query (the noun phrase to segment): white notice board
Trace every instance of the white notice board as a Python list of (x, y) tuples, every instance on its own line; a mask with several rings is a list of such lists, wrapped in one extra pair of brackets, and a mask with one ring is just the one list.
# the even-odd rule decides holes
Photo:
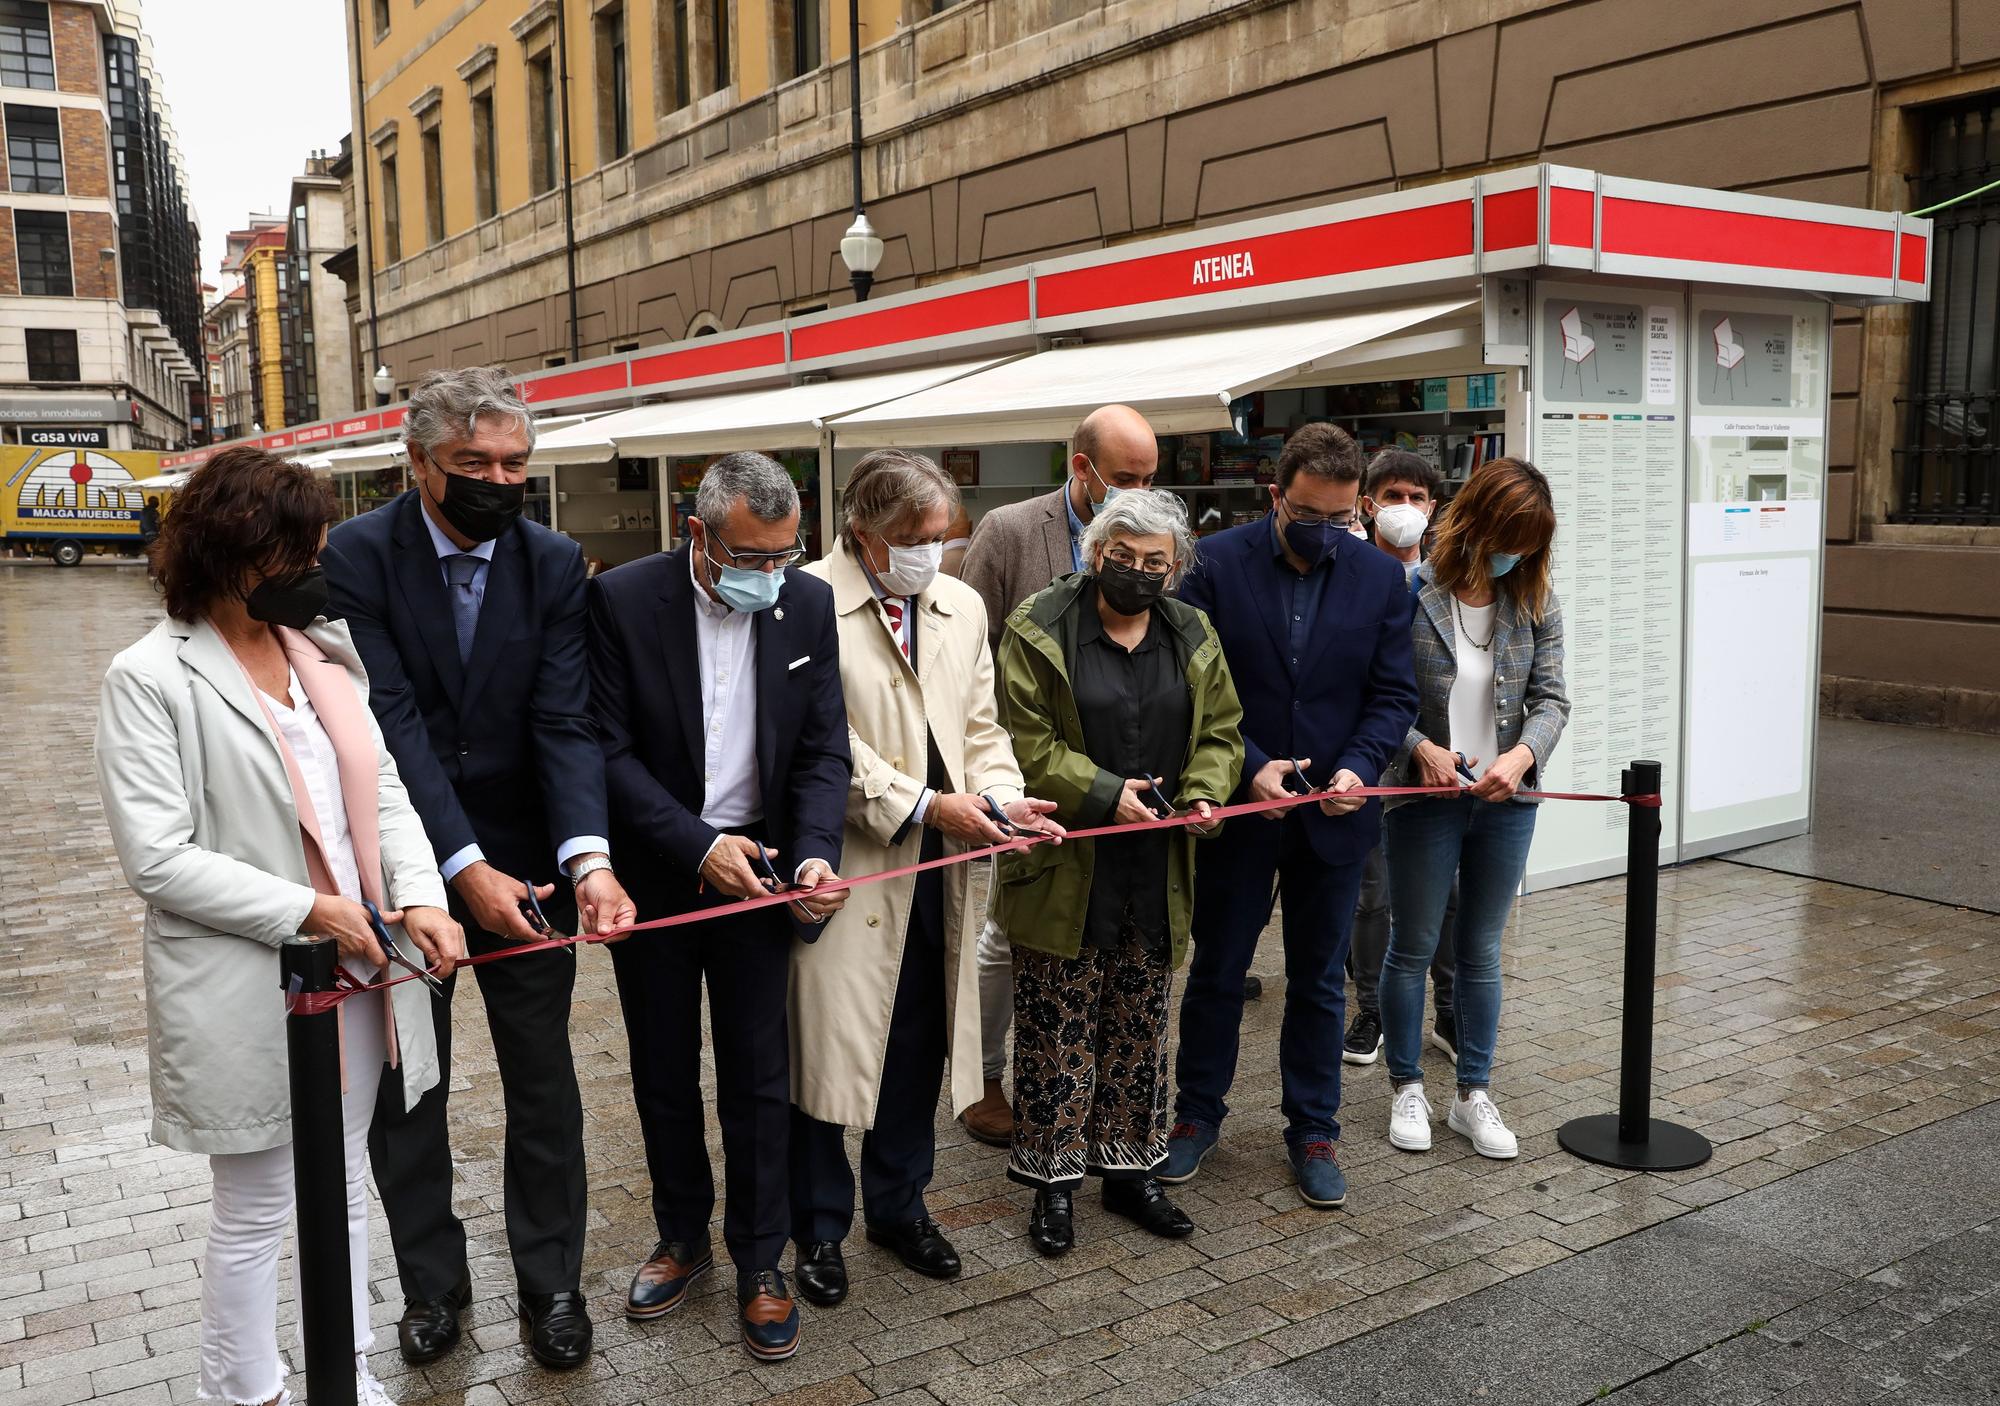
[[(1535, 286), (1528, 457), (1549, 477), (1558, 516), (1553, 575), (1565, 622), (1565, 674), (1572, 710), (1569, 726), (1542, 784), (1546, 789), (1616, 793), (1623, 767), (1634, 759), (1659, 760), (1665, 772), (1662, 859), (1672, 862), (1679, 839), (1678, 781), (1681, 716), (1683, 526), (1686, 512), (1685, 293), (1682, 285), (1540, 283)], [(1558, 802), (1542, 806), (1528, 868), (1528, 887), (1543, 888), (1623, 871), (1628, 816), (1624, 806)]]
[(1692, 390), (1687, 518), (1691, 606), (1687, 639), (1687, 785), (1682, 814), (1684, 857), (1691, 858), (1804, 831), (1808, 822), (1818, 697), (1819, 637), (1830, 353), (1828, 307), (1822, 302), (1695, 289), (1686, 333)]

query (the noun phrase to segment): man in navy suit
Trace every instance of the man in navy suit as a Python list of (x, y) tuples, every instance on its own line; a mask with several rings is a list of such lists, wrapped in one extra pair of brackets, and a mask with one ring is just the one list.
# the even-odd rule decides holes
[[(474, 955), (540, 937), (522, 910), (531, 883), (555, 925), (605, 931), (630, 921), (634, 908), (609, 866), (603, 761), (588, 712), (583, 561), (576, 543), (521, 517), (533, 427), (529, 411), (497, 368), (435, 371), (412, 394), (404, 427), (415, 486), (395, 502), (336, 527), (322, 556), (334, 613), (346, 619), (369, 676), (369, 702), (428, 835)], [(586, 1193), (581, 1104), (567, 1035), (576, 956), (562, 949), (475, 967), (505, 1095), (504, 1213), (532, 1353), (551, 1368), (576, 1367), (588, 1357), (592, 1335), (580, 1288)], [(386, 1074), (370, 1137), (371, 1162), (388, 1217), (406, 1304), (398, 1335), (405, 1359), (421, 1365), (451, 1350), (471, 1294), (464, 1227), (453, 1213), (446, 1117), (451, 1022), (449, 985), (434, 1009), (443, 1081), (406, 1115), (398, 1075)], [(574, 904), (540, 879), (558, 873), (575, 885)]]
[(1347, 1188), (1336, 1158), (1344, 1007), (1344, 967), (1365, 859), (1378, 840), (1379, 802), (1340, 798), (1340, 792), (1375, 784), (1415, 719), (1418, 700), (1410, 651), (1413, 602), (1398, 563), (1351, 533), (1364, 460), (1352, 439), (1336, 426), (1318, 422), (1294, 432), (1280, 457), (1269, 517), (1206, 538), (1180, 594), (1211, 616), (1244, 707), (1245, 767), (1236, 801), (1275, 801), (1291, 787), (1325, 788), (1330, 799), (1231, 822), (1199, 857), (1192, 928), (1194, 955), (1182, 1005), (1176, 1118), (1161, 1181), (1186, 1182), (1217, 1142), (1236, 1068), (1245, 974), (1268, 914), (1274, 876), (1281, 892), (1287, 985), (1279, 1064), (1288, 1155), (1303, 1198), (1316, 1207), (1343, 1205)]
[(639, 937), (614, 952), (659, 1242), (629, 1286), (627, 1316), (649, 1320), (673, 1310), (712, 1261), (707, 1227), (715, 1203), (700, 1087), (701, 992), (707, 983), (725, 1167), (724, 1239), (735, 1266), (743, 1341), (760, 1361), (788, 1358), (799, 1345), (799, 1315), (778, 1260), (790, 1233), (788, 1158), (790, 1083), (787, 996), (791, 941), (812, 938), (846, 893), (817, 894), (839, 864), (851, 769), (833, 594), (825, 582), (788, 569), (801, 561), (798, 494), (783, 467), (760, 453), (732, 453), (717, 459), (703, 475), (686, 546), (600, 574), (589, 591), (592, 707), (602, 741), (618, 850), (631, 858), (634, 897), (645, 920), (758, 896), (781, 884), (800, 895), (791, 903)]

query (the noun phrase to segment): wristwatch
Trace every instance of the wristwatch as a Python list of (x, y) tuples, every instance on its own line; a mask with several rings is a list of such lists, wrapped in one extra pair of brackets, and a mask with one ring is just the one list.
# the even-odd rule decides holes
[(612, 869), (612, 863), (608, 857), (603, 855), (596, 855), (580, 859), (568, 876), (573, 886), (579, 883), (590, 874), (601, 871), (608, 871)]

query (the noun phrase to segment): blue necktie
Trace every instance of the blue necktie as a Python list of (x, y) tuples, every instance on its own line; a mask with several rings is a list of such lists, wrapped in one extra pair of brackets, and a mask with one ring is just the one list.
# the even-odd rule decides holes
[(480, 567), (484, 564), (480, 558), (470, 554), (455, 554), (443, 558), (461, 663), (469, 661), (479, 614), (479, 601), (474, 589)]

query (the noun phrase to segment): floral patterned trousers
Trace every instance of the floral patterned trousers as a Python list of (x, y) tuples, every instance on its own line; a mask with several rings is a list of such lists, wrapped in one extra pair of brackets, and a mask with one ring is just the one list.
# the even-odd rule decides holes
[(1165, 1059), (1172, 979), (1165, 952), (1142, 938), (1130, 937), (1114, 950), (1085, 947), (1075, 958), (1014, 947), (1014, 1134), (1008, 1170), (1010, 1179), (1037, 1187), (1073, 1190), (1087, 1173), (1115, 1180), (1149, 1177), (1165, 1157), (1169, 1085)]

